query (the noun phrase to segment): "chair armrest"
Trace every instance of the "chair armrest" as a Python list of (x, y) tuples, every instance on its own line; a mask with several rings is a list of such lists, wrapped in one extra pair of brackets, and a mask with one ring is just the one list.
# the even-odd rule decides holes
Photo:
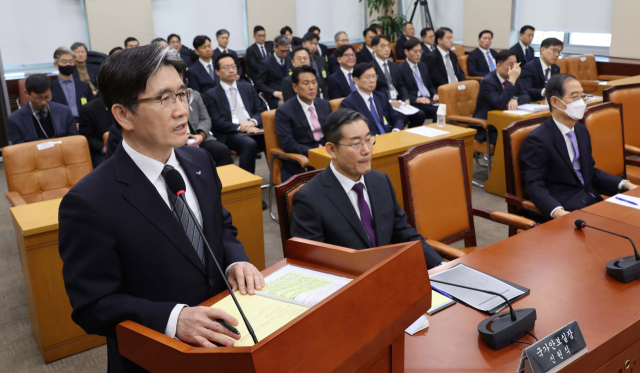
[(487, 128), (487, 121), (483, 119), (481, 119), (470, 117), (454, 115), (449, 115), (451, 116), (447, 116), (447, 120), (450, 121), (461, 122), (463, 123), (479, 125), (485, 129)]
[(535, 206), (532, 201), (521, 198), (508, 193), (504, 196), (507, 203), (516, 207), (520, 209), (524, 209), (535, 213), (539, 215), (543, 215)]
[(590, 93), (597, 92), (598, 87), (600, 82), (596, 80), (579, 80), (583, 88), (586, 93)]
[(448, 260), (453, 260), (457, 259), (466, 255), (467, 254), (460, 250), (448, 245), (435, 240), (427, 239), (426, 242), (434, 248), (434, 250), (444, 258)]
[(625, 159), (625, 165), (629, 165), (633, 166), (640, 167), (640, 160), (628, 157), (626, 158)]
[(471, 80), (480, 81), (484, 78), (480, 76), (466, 76), (467, 80)]
[(640, 148), (627, 144), (625, 144), (625, 152), (630, 154), (633, 155), (640, 155)]
[(300, 164), (300, 166), (304, 168), (308, 167), (309, 163), (309, 161), (307, 157), (303, 155), (299, 154), (291, 153), (286, 153), (280, 148), (272, 148), (271, 153), (281, 157), (289, 159), (294, 161)]
[(493, 211), (482, 208), (473, 207), (473, 215), (477, 216), (500, 223), (520, 229), (529, 229), (534, 227), (538, 224), (535, 221), (513, 214), (497, 211)]
[(13, 207), (27, 204), (26, 202), (21, 196), (18, 192), (12, 191), (6, 194), (7, 200), (8, 198)]
[(629, 76), (611, 75), (598, 75), (597, 78), (598, 80), (605, 81), (609, 81), (616, 80), (626, 78)]

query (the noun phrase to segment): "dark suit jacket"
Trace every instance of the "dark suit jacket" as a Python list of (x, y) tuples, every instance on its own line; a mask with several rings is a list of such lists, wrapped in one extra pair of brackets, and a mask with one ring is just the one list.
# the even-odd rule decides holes
[[(522, 86), (527, 92), (533, 101), (539, 101), (544, 99), (541, 93), (545, 86), (544, 73), (542, 70), (542, 66), (539, 58), (535, 58), (524, 65), (519, 79), (522, 83)], [(560, 73), (560, 68), (555, 64), (550, 67), (550, 77)]]
[(113, 119), (112, 115), (106, 107), (102, 100), (98, 99), (91, 102), (79, 108), (79, 133), (87, 138), (92, 158), (95, 164), (95, 158), (101, 155), (104, 148), (103, 133), (108, 132), (113, 123)]
[[(258, 45), (254, 42), (246, 51), (244, 59), (247, 66), (248, 72), (247, 72), (254, 84), (258, 76), (261, 63), (263, 59), (262, 54)], [(264, 50), (268, 58), (273, 54), (273, 42), (269, 41), (264, 42)]]
[[(437, 48), (433, 52), (428, 54), (425, 59), (432, 82), (436, 89), (440, 86), (449, 83), (443, 56)], [(454, 70), (454, 72), (459, 81), (466, 80), (465, 75), (460, 66), (457, 57), (454, 52), (449, 52), (450, 59)]]
[[(327, 167), (324, 171), (317, 175), (294, 194), (292, 208), (293, 212), (291, 230), (292, 236), (345, 247), (357, 250), (371, 248), (372, 244), (366, 229), (357, 214), (348, 196), (331, 169)], [(370, 200), (377, 245), (382, 246), (413, 241), (421, 241), (425, 258), (428, 268), (432, 268), (444, 261), (414, 228), (407, 223), (407, 216), (397, 202), (392, 183), (387, 175), (374, 169), (363, 177)]]
[(356, 63), (369, 62), (373, 62), (374, 58), (372, 54), (368, 49), (366, 45), (363, 45), (362, 49), (356, 53)]
[[(39, 140), (33, 122), (33, 116), (30, 105), (28, 104), (9, 115), (7, 119), (7, 129), (11, 143), (16, 144)], [(56, 137), (62, 137), (74, 135), (79, 135), (76, 126), (76, 121), (71, 112), (68, 106), (53, 102), (49, 102), (50, 113), (56, 132)]]
[[(316, 63), (317, 69), (317, 74), (318, 83), (322, 81), (323, 85), (326, 81), (326, 78), (330, 75), (327, 71), (327, 63), (324, 59), (323, 57), (317, 55), (313, 57)], [(309, 66), (312, 66), (311, 62)]]
[[(403, 101), (407, 99), (408, 95), (402, 80), (400, 76), (400, 72), (397, 63), (390, 61), (385, 61), (387, 62), (390, 74), (393, 81), (393, 84), (398, 94), (396, 99)], [(373, 64), (374, 64), (377, 76), (377, 82), (376, 86), (375, 91), (380, 92), (384, 94), (391, 100), (389, 83), (384, 73), (378, 62), (374, 59)]]
[(329, 99), (336, 99), (345, 97), (352, 92), (350, 85), (347, 79), (340, 68), (338, 66), (338, 70), (333, 73), (327, 80), (327, 88)]
[[(281, 89), (282, 94), (283, 92), (283, 101), (286, 102), (297, 95), (292, 88), (292, 77), (293, 76), (289, 75), (282, 80)], [(323, 79), (318, 78), (317, 81), (318, 84), (317, 97), (323, 99), (328, 100), (327, 88)]]
[(321, 50), (322, 52), (322, 56), (317, 50), (314, 56), (320, 56), (326, 63), (328, 60), (329, 56), (328, 51), (328, 47), (325, 45), (321, 43), (318, 43), (318, 50)]
[(574, 127), (580, 155), (580, 170), (585, 183), (581, 183), (572, 166), (564, 137), (551, 117), (549, 118), (527, 136), (520, 151), (520, 159), (526, 194), (545, 217), (549, 218), (553, 209), (560, 206), (569, 211), (580, 209), (602, 199), (598, 191), (611, 195), (618, 194), (618, 186), (622, 179), (595, 168), (595, 161), (592, 156), (591, 142), (589, 132), (583, 124), (576, 123)]
[(518, 104), (526, 104), (530, 102), (530, 98), (522, 87), (519, 78), (514, 85), (508, 81), (505, 89), (501, 83), (495, 71), (486, 75), (481, 81), (475, 109), (473, 116), (474, 118), (487, 119), (488, 112), (492, 110), (506, 110), (509, 102), (513, 97), (518, 96)]
[(522, 64), (521, 65), (523, 66), (534, 59), (534, 49), (530, 46), (527, 47), (526, 57), (523, 50), (519, 42), (518, 42), (509, 49), (514, 52), (516, 54), (517, 62)]
[[(242, 77), (243, 75), (242, 65), (240, 64), (238, 56), (236, 52), (232, 50), (227, 48), (227, 53), (233, 55), (233, 58), (237, 67), (237, 74)], [(213, 51), (212, 60), (213, 61), (222, 53), (217, 46)]]
[[(276, 110), (275, 119), (275, 124), (279, 142), (283, 150), (287, 153), (296, 153), (308, 156), (308, 149), (316, 148), (326, 143), (324, 137), (317, 141), (315, 139), (308, 120), (296, 95), (293, 99), (287, 101)], [(332, 112), (332, 108), (328, 101), (319, 98), (315, 98), (314, 103), (316, 114), (322, 128), (327, 118)]]
[(329, 75), (331, 75), (340, 69), (340, 66), (337, 60), (335, 53), (328, 57), (327, 66), (328, 71)]
[[(97, 90), (98, 89), (98, 85), (97, 78), (100, 67), (100, 66), (93, 64), (86, 64), (87, 70), (89, 74), (91, 82), (94, 86)], [(73, 73), (74, 81), (79, 81), (80, 77), (76, 66)]]
[(406, 60), (406, 55), (404, 51), (404, 45), (407, 40), (408, 40), (406, 36), (405, 35), (401, 35), (397, 40), (396, 44), (396, 48), (395, 55), (397, 59), (402, 60)]
[[(404, 129), (404, 125), (403, 120), (397, 112), (393, 108), (389, 102), (388, 98), (382, 93), (374, 91), (372, 93), (379, 119), (385, 130), (385, 134), (391, 132), (394, 127), (400, 130)], [(375, 122), (372, 114), (367, 105), (361, 96), (358, 90), (356, 90), (345, 97), (341, 104), (341, 108), (349, 108), (359, 112), (366, 118), (372, 135), (376, 135), (381, 134)]]
[[(176, 304), (181, 303), (194, 306), (226, 289), (225, 285), (209, 253), (205, 250), (205, 266), (200, 260), (182, 226), (154, 187), (121, 146), (113, 156), (79, 182), (64, 196), (59, 209), (59, 239), (65, 285), (73, 309), (72, 319), (88, 333), (107, 337), (110, 372), (144, 370), (117, 353), (116, 325), (123, 321), (131, 320), (163, 334), (171, 312)], [(221, 184), (212, 158), (205, 150), (185, 146), (175, 149), (175, 153), (196, 195), (202, 215), (204, 234), (222, 268), (239, 261), (249, 261), (242, 244), (236, 239), (237, 230), (232, 224), (231, 216), (221, 203)]]
[[(430, 50), (426, 43), (423, 42), (421, 45), (422, 45), (422, 52), (421, 59), (420, 61), (426, 64), (426, 57), (430, 52), (431, 54), (432, 50)], [(434, 50), (436, 48), (434, 44), (433, 46)]]
[(107, 157), (113, 156), (118, 148), (122, 141), (122, 134), (121, 130), (117, 129), (115, 125), (112, 125), (109, 129), (109, 133), (107, 143)]
[[(186, 73), (188, 80), (188, 86), (194, 90), (203, 93), (219, 84), (219, 76), (214, 72), (214, 77), (213, 79), (207, 70), (197, 59), (189, 68)], [(214, 62), (212, 58), (212, 67), (213, 69)]]
[[(82, 105), (82, 98), (86, 98), (87, 103), (94, 99), (93, 93), (89, 84), (74, 77), (74, 82), (76, 97), (76, 103), (78, 111)], [(61, 85), (56, 77), (52, 82), (51, 93), (52, 91), (52, 102), (60, 103), (60, 104), (68, 106), (69, 105)]]
[[(469, 53), (467, 63), (468, 72), (470, 76), (479, 76), (483, 77), (490, 73), (491, 71), (485, 55), (483, 53), (478, 47)], [(490, 52), (494, 59), (495, 60), (497, 56), (497, 52), (490, 48)]]
[[(411, 104), (414, 105), (418, 97), (419, 89), (415, 79), (414, 72), (406, 60), (399, 67), (400, 77)], [(419, 62), (417, 65), (421, 77), (424, 84), (432, 99), (433, 96), (438, 94), (437, 90), (433, 85), (430, 78), (427, 66), (423, 62)]]
[(179, 52), (180, 56), (183, 60), (187, 67), (188, 68), (192, 65), (194, 61), (197, 61), (199, 57), (198, 56), (195, 52), (195, 51), (183, 45), (182, 46)]
[(273, 92), (281, 90), (282, 81), (289, 73), (293, 68), (290, 60), (288, 56), (285, 59), (285, 75), (282, 74), (281, 68), (274, 55), (262, 61), (257, 79), (254, 83), (257, 91), (265, 93), (267, 98), (273, 98)]
[[(212, 122), (212, 126), (211, 130), (218, 141), (225, 143), (229, 134), (239, 133), (238, 128), (240, 125), (233, 123), (229, 100), (221, 84), (220, 84), (201, 95)], [(262, 125), (261, 113), (265, 110), (264, 109), (256, 91), (252, 85), (245, 81), (240, 80), (236, 82), (238, 88), (238, 92), (246, 109), (250, 116), (248, 119), (256, 119), (260, 128)]]

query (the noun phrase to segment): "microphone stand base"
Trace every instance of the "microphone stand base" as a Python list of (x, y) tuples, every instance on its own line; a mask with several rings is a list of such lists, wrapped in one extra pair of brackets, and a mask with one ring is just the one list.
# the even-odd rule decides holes
[(483, 341), (490, 347), (495, 350), (499, 350), (522, 338), (530, 331), (534, 328), (537, 317), (535, 308), (528, 308), (526, 309), (518, 309), (514, 310), (517, 320), (512, 322), (510, 312), (504, 312), (489, 317), (481, 322), (478, 326), (478, 331)]
[(631, 255), (632, 256), (623, 257), (615, 259), (611, 261), (606, 264), (607, 273), (612, 277), (617, 280), (623, 283), (628, 283), (635, 280), (640, 278), (640, 261), (636, 261), (635, 256)]

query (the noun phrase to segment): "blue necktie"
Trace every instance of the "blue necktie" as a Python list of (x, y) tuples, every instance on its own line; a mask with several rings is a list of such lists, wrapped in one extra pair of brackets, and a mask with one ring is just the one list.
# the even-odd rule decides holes
[(494, 63), (492, 59), (489, 51), (486, 52), (486, 53), (489, 66), (491, 72), (493, 72), (495, 69), (496, 68)]
[(370, 110), (378, 128), (379, 132), (379, 134), (385, 134), (386, 132), (382, 124), (381, 123), (373, 101), (373, 97), (371, 95), (369, 98), (370, 108)]
[(264, 47), (262, 46), (260, 46), (261, 53), (264, 60), (266, 57), (266, 53), (265, 55)]
[(421, 78), (419, 73), (417, 64), (415, 65), (414, 66), (414, 73), (420, 94), (424, 97), (429, 98), (430, 96)]
[(356, 91), (356, 87), (352, 78), (352, 74), (350, 71), (348, 74), (350, 87), (352, 92)]

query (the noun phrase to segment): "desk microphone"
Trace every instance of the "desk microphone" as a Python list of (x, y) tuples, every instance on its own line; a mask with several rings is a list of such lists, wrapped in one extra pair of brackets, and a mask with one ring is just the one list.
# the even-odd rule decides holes
[[(257, 338), (250, 324), (236, 298), (220, 266), (211, 249), (193, 212), (189, 206), (184, 195), (185, 193), (186, 186), (181, 174), (176, 169), (172, 168), (163, 173), (164, 180), (169, 190), (177, 196), (182, 199), (191, 217), (196, 223), (195, 225), (198, 231), (213, 259), (229, 292), (232, 297), (255, 344), (259, 343), (258, 342)], [(237, 332), (227, 327), (230, 331), (237, 333)], [(226, 327), (226, 322), (220, 324)]]
[(618, 258), (611, 261), (606, 264), (607, 273), (617, 280), (623, 283), (627, 283), (640, 278), (640, 257), (633, 241), (628, 237), (588, 225), (582, 220), (576, 220), (575, 223), (576, 228), (581, 229), (587, 227), (627, 239), (629, 240), (633, 247), (635, 255)]
[(510, 302), (506, 297), (499, 293), (481, 289), (469, 287), (451, 283), (431, 279), (429, 281), (495, 295), (503, 298), (511, 311), (497, 314), (491, 316), (482, 321), (478, 326), (478, 331), (483, 341), (490, 347), (495, 350), (499, 350), (517, 341), (523, 337), (534, 328), (537, 317), (535, 308), (530, 308), (514, 310)]

